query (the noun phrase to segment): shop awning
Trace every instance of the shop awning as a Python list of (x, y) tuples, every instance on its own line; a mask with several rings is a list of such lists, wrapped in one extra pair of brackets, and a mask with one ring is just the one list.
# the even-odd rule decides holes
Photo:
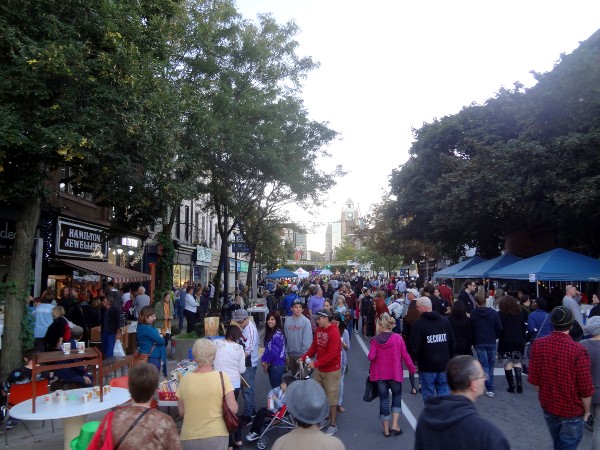
[(65, 259), (60, 259), (60, 261), (67, 265), (87, 272), (109, 277), (117, 284), (136, 282), (150, 281), (152, 279), (150, 275), (118, 266), (102, 261), (85, 260)]

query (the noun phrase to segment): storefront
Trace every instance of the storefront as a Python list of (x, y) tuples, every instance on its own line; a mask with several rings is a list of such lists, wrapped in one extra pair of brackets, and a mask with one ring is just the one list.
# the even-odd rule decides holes
[(90, 292), (95, 296), (102, 285), (102, 277), (110, 278), (115, 284), (120, 285), (128, 283), (150, 281), (150, 276), (130, 268), (140, 266), (140, 261), (135, 261), (137, 245), (141, 247), (141, 241), (136, 238), (119, 238), (111, 241), (109, 247), (108, 229), (98, 225), (73, 220), (69, 218), (59, 217), (56, 224), (56, 231), (53, 244), (55, 258), (48, 266), (48, 288), (53, 289), (56, 296), (60, 294), (64, 286), (74, 286)]
[(16, 225), (15, 221), (7, 219), (0, 219), (0, 281), (9, 272), (12, 250), (16, 234)]
[(208, 283), (212, 259), (212, 249), (207, 247), (196, 246), (196, 261), (195, 261), (193, 281), (196, 283), (204, 285)]

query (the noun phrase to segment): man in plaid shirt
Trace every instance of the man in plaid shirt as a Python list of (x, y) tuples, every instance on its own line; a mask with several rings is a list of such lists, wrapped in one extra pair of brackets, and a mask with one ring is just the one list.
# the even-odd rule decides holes
[(567, 307), (557, 306), (551, 313), (551, 321), (555, 329), (550, 335), (535, 340), (531, 349), (528, 380), (539, 393), (539, 398), (555, 449), (577, 449), (583, 435), (584, 422), (590, 417), (591, 397), (594, 392), (591, 375), (591, 364), (589, 356), (585, 348), (570, 337), (569, 332), (574, 320), (572, 312)]

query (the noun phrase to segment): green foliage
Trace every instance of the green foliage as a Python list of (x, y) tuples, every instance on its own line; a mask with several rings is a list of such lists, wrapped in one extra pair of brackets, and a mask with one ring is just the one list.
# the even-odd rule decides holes
[(526, 90), (517, 84), (513, 90), (503, 89), (493, 98), (480, 105), (470, 105), (456, 114), (429, 123), (414, 132), (415, 138), (408, 161), (392, 174), (391, 191), (398, 199), (389, 206), (388, 223), (398, 240), (428, 243), (438, 251), (452, 257), (462, 254), (464, 245), (476, 246), (480, 254), (487, 257), (497, 256), (507, 237), (520, 230), (531, 236), (541, 233), (552, 233), (557, 245), (596, 255), (600, 254), (600, 242), (592, 225), (600, 218), (595, 207), (600, 199), (600, 189), (597, 184), (600, 161), (600, 117), (597, 113), (600, 106), (600, 32), (596, 34), (570, 55), (564, 55), (552, 71), (546, 74), (537, 74), (538, 85)]

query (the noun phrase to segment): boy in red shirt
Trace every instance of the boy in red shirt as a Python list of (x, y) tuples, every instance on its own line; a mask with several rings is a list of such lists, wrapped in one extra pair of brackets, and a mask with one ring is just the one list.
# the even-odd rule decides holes
[(339, 388), (339, 383), (341, 375), (341, 338), (338, 327), (331, 323), (331, 312), (325, 309), (321, 309), (316, 313), (318, 327), (311, 346), (306, 353), (299, 358), (298, 362), (304, 362), (307, 357), (314, 358), (316, 354), (316, 361), (311, 361), (307, 368), (314, 369), (313, 377), (324, 389), (328, 397), (330, 413), (330, 424), (325, 433), (332, 436), (337, 431), (336, 420), (337, 407)]

